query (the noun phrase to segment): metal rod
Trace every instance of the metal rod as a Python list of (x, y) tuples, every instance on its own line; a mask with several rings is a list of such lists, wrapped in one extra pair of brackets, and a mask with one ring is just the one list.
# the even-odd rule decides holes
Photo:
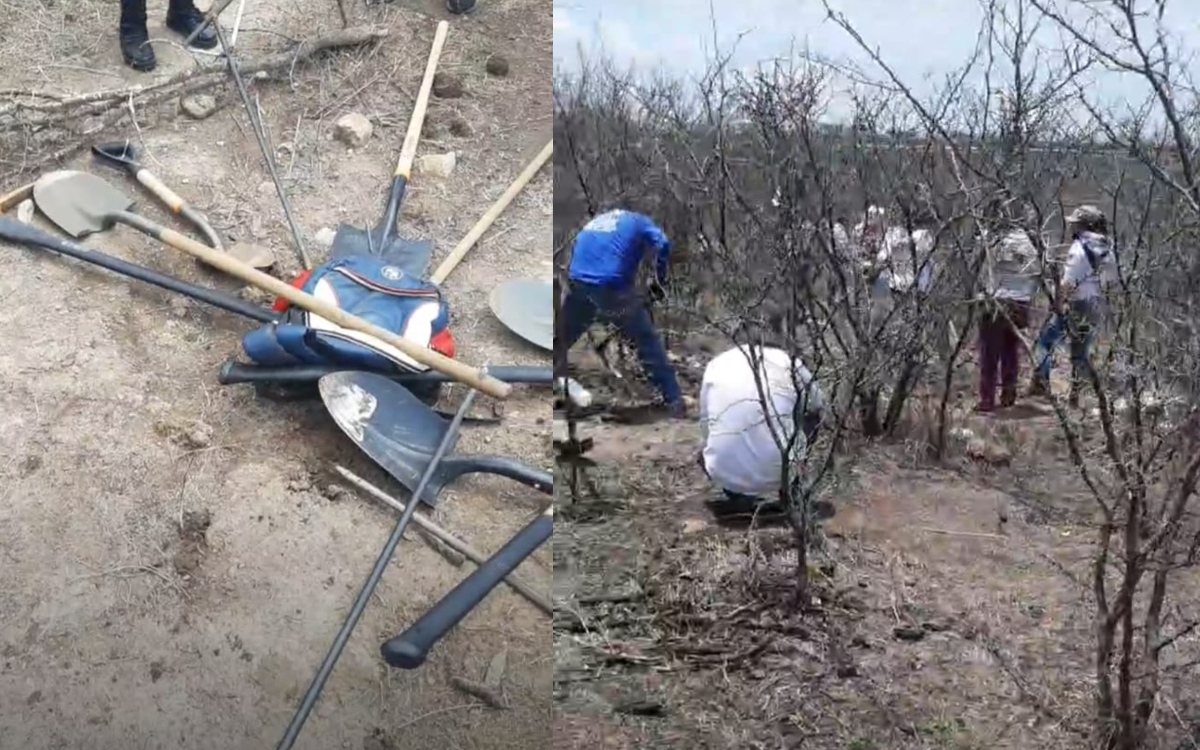
[(210, 24), (219, 29), (219, 25), (216, 21), (220, 14), (231, 4), (232, 0), (217, 0), (204, 17), (204, 21), (185, 38), (183, 45), (185, 48), (190, 46), (195, 40)]
[(220, 25), (215, 23), (213, 26), (225, 56), (228, 67), (233, 78), (271, 177), (282, 205), (286, 220), (294, 239), (298, 257), (305, 270), (310, 270), (313, 266), (304, 248), (302, 238), (292, 213), (290, 203), (278, 174), (271, 146), (263, 124), (250, 99), (244, 80), (233, 56), (232, 49)]
[(275, 750), (291, 750), (347, 643), (372, 596), (419, 504), (415, 499), (421, 496), (458, 433), (465, 417), (479, 391), (472, 388), (464, 399), (432, 457), (412, 495), (413, 501), (409, 502), (383, 549), (324, 660), (315, 675), (293, 718)]

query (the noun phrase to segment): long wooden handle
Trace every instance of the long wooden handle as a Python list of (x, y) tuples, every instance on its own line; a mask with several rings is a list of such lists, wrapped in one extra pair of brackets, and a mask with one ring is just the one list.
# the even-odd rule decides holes
[[(485, 556), (465, 542), (454, 536), (418, 512), (413, 514), (413, 521), (449, 547), (478, 565), (486, 563)], [(337, 465), (335, 469), (342, 477), (356, 487), (384, 504), (401, 513), (405, 511), (406, 506), (377, 487), (341, 466)], [(545, 597), (533, 590), (531, 586), (516, 573), (510, 573), (504, 580), (511, 587), (544, 612), (553, 615), (553, 604)]]
[(411, 116), (394, 175), (396, 177), (409, 178), (415, 157), (438, 63), (448, 33), (449, 25), (447, 21), (440, 21), (437, 26), (433, 43), (420, 89)]
[(190, 206), (187, 202), (147, 169), (138, 167), (135, 174), (135, 179), (170, 208), (171, 212), (188, 220), (208, 239), (210, 245), (216, 249), (224, 251), (224, 246), (219, 236), (203, 216)]
[(251, 285), (285, 299), (293, 305), (318, 315), (344, 328), (364, 333), (392, 346), (413, 359), (454, 379), (491, 396), (503, 399), (511, 393), (512, 386), (469, 366), (409, 341), (394, 333), (374, 325), (254, 268), (225, 253), (206, 246), (180, 233), (168, 228), (152, 225), (156, 236), (165, 243), (192, 255), (209, 265)]
[(0, 196), (0, 212), (7, 211), (33, 196), (34, 183), (29, 183)]
[(440, 285), (457, 266), (467, 253), (490, 227), (495, 220), (507, 207), (548, 160), (553, 152), (553, 140), (551, 140), (521, 173), (496, 202), (488, 210), (438, 267), (430, 278), (433, 283)]

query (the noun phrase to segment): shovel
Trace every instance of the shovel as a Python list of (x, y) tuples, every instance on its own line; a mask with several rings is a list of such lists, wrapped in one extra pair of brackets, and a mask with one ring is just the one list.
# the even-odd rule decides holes
[(127, 141), (94, 145), (91, 150), (97, 159), (107, 164), (124, 170), (160, 200), (173, 214), (181, 216), (197, 228), (211, 246), (219, 250), (224, 249), (220, 239), (207, 220), (190, 206), (178, 195), (138, 162), (138, 154), (133, 144)]
[(438, 24), (422, 82), (414, 107), (393, 178), (382, 221), (373, 229), (369, 231), (343, 224), (338, 227), (331, 248), (331, 259), (359, 256), (379, 256), (417, 278), (424, 278), (434, 249), (430, 241), (405, 239), (398, 236), (396, 225), (414, 160), (439, 58), (448, 32), (448, 23), (443, 21)]
[(117, 222), (124, 223), (172, 247), (182, 250), (212, 267), (283, 299), (340, 327), (371, 336), (412, 359), (496, 398), (507, 398), (511, 392), (511, 386), (468, 366), (351, 314), (326, 301), (255, 269), (240, 260), (128, 211), (132, 201), (100, 178), (86, 173), (68, 172), (44, 176), (34, 187), (34, 199), (50, 220), (74, 236), (81, 237), (110, 227)]
[(489, 302), (492, 312), (504, 326), (521, 338), (546, 351), (554, 351), (554, 327), (553, 288), (551, 284), (533, 279), (514, 279), (496, 287), (490, 295)]
[[(364, 453), (412, 492), (416, 491), (424, 472), (449, 429), (447, 421), (439, 416), (402, 386), (382, 374), (344, 371), (324, 376), (318, 381), (321, 398), (333, 419)], [(421, 493), (419, 500), (434, 508), (444, 488), (460, 476), (471, 473), (496, 474), (545, 492), (552, 487), (552, 476), (509, 458), (491, 455), (451, 455), (456, 442), (455, 437)]]

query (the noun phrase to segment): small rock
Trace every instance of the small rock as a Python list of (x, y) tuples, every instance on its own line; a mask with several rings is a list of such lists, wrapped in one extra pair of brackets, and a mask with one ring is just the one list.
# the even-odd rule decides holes
[(923, 628), (915, 626), (898, 626), (893, 629), (893, 636), (898, 640), (914, 642), (924, 639), (926, 632)]
[(151, 681), (156, 683), (162, 676), (164, 672), (164, 668), (162, 663), (158, 661), (155, 661), (150, 664), (149, 672)]
[(32, 223), (35, 211), (35, 206), (32, 199), (28, 199), (23, 201), (18, 205), (16, 214), (19, 221), (26, 224)]
[(212, 428), (203, 422), (196, 421), (180, 434), (180, 441), (185, 448), (196, 450), (206, 448), (210, 446), (212, 442), (213, 432)]
[(484, 685), (494, 690), (499, 689), (506, 669), (507, 657), (507, 651), (501, 651), (493, 657), (486, 672), (484, 680)]
[(461, 98), (464, 94), (464, 86), (461, 78), (448, 73), (438, 72), (433, 79), (432, 88), (433, 95), (441, 99), (448, 99)]
[(239, 290), (238, 296), (245, 301), (264, 306), (269, 306), (273, 305), (275, 298), (273, 294), (257, 287), (253, 286), (246, 286)]
[(350, 113), (339, 118), (335, 124), (334, 134), (337, 139), (351, 148), (359, 148), (367, 142), (373, 133), (373, 125), (367, 117), (358, 113)]
[(289, 491), (296, 492), (305, 492), (311, 489), (313, 485), (311, 477), (305, 474), (297, 477), (288, 482), (288, 487)]
[(417, 161), (417, 172), (443, 178), (450, 176), (456, 165), (456, 152), (449, 152), (445, 154), (435, 154), (419, 157)]
[(473, 132), (471, 127), (465, 119), (456, 116), (448, 123), (448, 130), (451, 135), (456, 137), (463, 138), (470, 137)]
[(508, 60), (504, 57), (499, 55), (493, 55), (488, 58), (485, 66), (486, 72), (490, 75), (497, 77), (507, 77), (510, 68)]
[(346, 487), (336, 484), (329, 484), (322, 488), (321, 493), (322, 495), (331, 501), (338, 501), (344, 498), (349, 492)]
[(336, 235), (336, 230), (328, 227), (324, 227), (317, 231), (314, 237), (315, 242), (323, 247), (328, 248), (332, 246)]
[(207, 94), (197, 94), (195, 95), (183, 97), (180, 101), (180, 108), (183, 113), (195, 120), (202, 120), (206, 119), (216, 112), (217, 106), (217, 101), (214, 96)]

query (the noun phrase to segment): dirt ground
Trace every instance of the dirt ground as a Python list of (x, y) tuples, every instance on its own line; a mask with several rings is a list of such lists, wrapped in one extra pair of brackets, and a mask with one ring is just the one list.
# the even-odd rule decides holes
[[(960, 444), (946, 463), (932, 466), (907, 439), (874, 445), (833, 495), (839, 513), (825, 527), (829, 548), (809, 561), (818, 601), (812, 612), (792, 608), (795, 556), (789, 531), (738, 532), (714, 527), (702, 504), (713, 491), (694, 464), (701, 440), (697, 424), (676, 422), (636, 426), (587, 422), (579, 434), (595, 438), (597, 497), (561, 498), (555, 545), (556, 748), (817, 748), (821, 750), (963, 750), (1089, 747), (1094, 606), (1089, 589), (1094, 504), (1072, 472), (1053, 417), (1031, 407), (1015, 418), (983, 419), (968, 415), (971, 366), (962, 369), (964, 395), (955, 420), (989, 445), (983, 453)], [(1182, 728), (1197, 721), (1195, 668), (1166, 680), (1157, 716), (1163, 749), (1192, 748)], [(1175, 624), (1196, 616), (1195, 575), (1177, 580)], [(695, 393), (703, 363), (684, 356), (678, 365), (685, 392)], [(581, 379), (612, 399), (595, 362), (580, 358)], [(1199, 643), (1189, 636), (1167, 664), (1195, 664)]]
[[(336, 486), (331, 469), (336, 462), (393, 491), (398, 490), (344, 438), (317, 402), (281, 404), (260, 398), (247, 386), (220, 387), (215, 375), (252, 323), (41, 250), (3, 246), (6, 272), (0, 280), (0, 329), (9, 332), (0, 352), (0, 543), (5, 565), (0, 587), (0, 748), (177, 748), (226, 750), (275, 746), (393, 525), (395, 515), (368, 499)], [(449, 17), (439, 0), (372, 5), (346, 0), (352, 23), (379, 23), (391, 33), (382, 47), (344, 52), (294, 71), (292, 90), (274, 84), (258, 91), (296, 216), (316, 261), (326, 253), (313, 239), (321, 228), (376, 223), (438, 19), (452, 18), (440, 69), (463, 79), (465, 96), (433, 100), (419, 154), (457, 151), (458, 167), (449, 178), (415, 176), (401, 224), (406, 233), (435, 239), (438, 262), (550, 137), (551, 9), (539, 0), (485, 0), (471, 17)], [(549, 618), (503, 585), (413, 672), (388, 670), (377, 649), (465, 576), (418, 540), (403, 543), (296, 746), (302, 748), (533, 748), (551, 743)], [(102, 138), (139, 140), (147, 167), (205, 213), (226, 238), (271, 245), (285, 270), (296, 267), (283, 213), (241, 108), (230, 90), (216, 115), (198, 122), (174, 113), (139, 113), (138, 127), (112, 128)], [(446, 283), (460, 359), (473, 364), (549, 364), (549, 357), (507, 335), (487, 310), (487, 295), (498, 281), (518, 276), (550, 277), (551, 181), (547, 172), (535, 179)], [(7, 27), (0, 34), (0, 75), (8, 86), (81, 93), (149, 80), (122, 67), (115, 39), (117, 4), (92, 0), (80, 3), (3, 4)], [(486, 553), (496, 549), (540, 509), (540, 497), (500, 481), (470, 478), (443, 495), (435, 520)], [(238, 46), (244, 56), (341, 26), (335, 0), (249, 1)], [(459, 450), (511, 455), (548, 469), (544, 392), (520, 387), (503, 407), (504, 427), (468, 427)], [(233, 291), (242, 287), (123, 227), (89, 239), (87, 245), (201, 283)], [(375, 118), (375, 136), (354, 153), (330, 137), (334, 119), (351, 110)], [(168, 219), (135, 183), (81, 156), (64, 166), (98, 172), (138, 198), (139, 210), (164, 222)], [(494, 709), (453, 687), (453, 678), (482, 683), (490, 666), (507, 709)], [(520, 569), (540, 589), (550, 591), (550, 545)], [(161, 77), (190, 64), (179, 48), (158, 43)], [(162, 0), (151, 0), (152, 37), (165, 40)], [(490, 56), (505, 55), (511, 67), (503, 78), (484, 72)]]

